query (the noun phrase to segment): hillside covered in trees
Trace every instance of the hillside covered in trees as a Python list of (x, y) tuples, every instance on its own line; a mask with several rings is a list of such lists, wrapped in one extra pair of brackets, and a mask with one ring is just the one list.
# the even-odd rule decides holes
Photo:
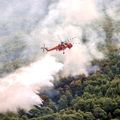
[(94, 73), (91, 73), (89, 76), (81, 75), (73, 77), (61, 78), (58, 83), (54, 83), (55, 87), (51, 91), (47, 92), (45, 91), (41, 94), (40, 95), (41, 97), (44, 101), (42, 107), (36, 106), (31, 110), (28, 112), (23, 111), (25, 110), (20, 110), (19, 109), (18, 114), (10, 113), (5, 114), (0, 114), (0, 120), (119, 120), (120, 118), (120, 60), (120, 55), (119, 50), (110, 53), (106, 59), (98, 61), (98, 60), (93, 61), (92, 65), (97, 65), (99, 66), (99, 70)]

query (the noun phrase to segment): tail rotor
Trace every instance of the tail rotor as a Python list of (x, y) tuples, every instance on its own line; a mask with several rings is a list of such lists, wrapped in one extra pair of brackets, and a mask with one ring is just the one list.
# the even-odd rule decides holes
[(47, 51), (47, 48), (45, 47), (45, 43), (42, 48), (41, 46), (41, 48), (43, 52)]

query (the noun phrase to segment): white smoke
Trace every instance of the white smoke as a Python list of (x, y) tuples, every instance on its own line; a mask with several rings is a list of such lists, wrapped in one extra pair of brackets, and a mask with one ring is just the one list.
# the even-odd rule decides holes
[[(39, 37), (35, 39), (42, 39), (41, 43), (42, 45), (44, 44), (47, 46), (45, 47), (51, 48), (55, 46), (61, 42), (59, 41), (64, 41), (69, 38), (72, 37), (76, 37), (75, 39), (71, 40), (72, 43), (76, 43), (72, 49), (68, 51), (69, 50), (65, 50), (65, 55), (61, 55), (62, 53), (61, 51), (59, 55), (59, 53), (53, 52), (50, 54), (57, 56), (59, 60), (63, 62), (61, 63), (64, 63), (64, 68), (63, 73), (65, 76), (68, 75), (75, 75), (85, 73), (87, 76), (87, 67), (90, 66), (91, 61), (94, 59), (92, 54), (91, 56), (90, 53), (90, 52), (96, 56), (96, 58), (103, 58), (103, 54), (98, 51), (96, 45), (97, 47), (98, 41), (100, 41), (96, 36), (97, 40), (94, 39), (94, 42), (93, 40), (94, 34), (91, 38), (90, 36), (90, 40), (91, 40), (87, 46), (85, 45), (81, 42), (82, 32), (82, 28), (84, 24), (87, 24), (94, 20), (99, 18), (100, 17), (99, 14), (96, 9), (96, 1), (94, 0), (83, 0), (85, 1), (79, 0), (75, 0), (77, 1), (71, 0), (62, 0), (57, 3), (51, 5), (49, 8), (49, 10), (48, 14), (44, 19), (41, 24), (42, 28), (41, 29), (38, 25), (31, 34), (34, 38), (34, 36)], [(59, 38), (57, 37), (59, 34)], [(88, 47), (90, 48), (88, 51)], [(38, 35), (40, 36), (35, 36)], [(92, 46), (91, 44), (92, 42)]]
[(55, 60), (56, 59), (50, 56), (47, 56), (42, 59), (36, 62), (31, 64), (30, 66), (21, 68), (19, 69), (14, 73), (4, 78), (0, 79), (0, 112), (12, 111), (16, 112), (18, 108), (29, 110), (32, 106), (36, 104), (37, 105), (42, 104), (42, 102), (41, 98), (37, 95), (38, 91), (39, 90), (40, 90), (44, 87), (51, 87), (53, 86), (52, 81), (54, 80), (53, 75), (54, 75), (61, 70), (62, 70), (63, 65)]

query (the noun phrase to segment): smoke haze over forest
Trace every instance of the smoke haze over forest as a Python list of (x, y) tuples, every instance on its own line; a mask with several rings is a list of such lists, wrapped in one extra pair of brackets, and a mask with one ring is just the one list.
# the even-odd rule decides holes
[[(3, 0), (5, 1), (0, 0), (0, 16), (1, 14), (0, 23), (0, 86), (0, 112), (13, 111), (17, 112), (17, 108), (22, 108), (28, 110), (35, 104), (41, 104), (42, 102), (41, 98), (36, 94), (44, 87), (51, 87), (53, 86), (51, 81), (53, 81), (54, 77), (57, 73), (61, 72), (63, 76), (83, 74), (89, 75), (88, 71), (91, 69), (97, 69), (99, 67), (91, 66), (91, 62), (95, 59), (101, 59), (105, 58), (105, 54), (98, 49), (98, 45), (106, 45), (106, 31), (102, 26), (105, 20), (105, 15), (106, 15), (117, 24), (113, 24), (113, 36), (111, 37), (112, 41), (118, 44), (120, 42), (119, 37), (120, 36), (118, 23), (120, 19), (119, 14), (119, 9), (120, 1), (116, 0), (112, 1), (112, 0), (73, 0), (24, 0)], [(60, 40), (64, 41), (75, 36), (77, 37), (70, 42), (75, 43), (72, 49), (65, 51), (65, 55), (61, 54), (63, 53), (54, 51), (50, 53), (42, 53), (41, 48), (44, 44), (50, 48), (60, 43)], [(85, 34), (86, 42), (83, 42), (84, 33)]]

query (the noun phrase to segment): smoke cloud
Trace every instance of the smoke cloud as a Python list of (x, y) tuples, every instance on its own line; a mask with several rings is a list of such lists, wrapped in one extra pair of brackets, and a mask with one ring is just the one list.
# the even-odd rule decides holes
[[(52, 82), (55, 78), (53, 76), (60, 72), (65, 76), (70, 75), (84, 74), (88, 75), (88, 69), (91, 65), (91, 61), (95, 59), (100, 59), (104, 58), (104, 54), (98, 50), (97, 45), (100, 43), (104, 44), (105, 37), (104, 30), (97, 25), (97, 31), (92, 29), (89, 25), (89, 23), (92, 23), (101, 18), (101, 14), (97, 10), (97, 4), (98, 0), (35, 0), (3, 0), (5, 1), (0, 0), (0, 17), (1, 15), (0, 24), (0, 86), (0, 112), (12, 111), (16, 112), (18, 108), (22, 108), (28, 111), (35, 104), (42, 104), (42, 100), (37, 94), (42, 88), (47, 87), (51, 87), (53, 86)], [(41, 48), (44, 44), (49, 48), (53, 47), (60, 43), (60, 41), (64, 41), (71, 37), (73, 37), (75, 36), (77, 37), (70, 42), (75, 43), (72, 49), (68, 50), (69, 49), (65, 50), (65, 54), (63, 56), (62, 52), (58, 52), (54, 51), (49, 53), (42, 53)], [(86, 28), (86, 34), (89, 42), (83, 43), (82, 40), (82, 33), (85, 26)], [(114, 12), (111, 12), (111, 9), (108, 9), (108, 13), (112, 16), (115, 16)], [(116, 7), (117, 2), (115, 2), (114, 11)], [(100, 6), (103, 1), (101, 0)], [(112, 2), (109, 0), (110, 4)]]
[(62, 70), (63, 64), (60, 63), (55, 60), (56, 59), (50, 56), (45, 56), (44, 58), (36, 62), (31, 64), (27, 67), (24, 67), (17, 70), (16, 71), (15, 73), (8, 75), (8, 76), (1, 79), (0, 80), (0, 112), (12, 111), (16, 112), (18, 108), (28, 110), (34, 105), (42, 104), (42, 102), (41, 98), (37, 95), (38, 91), (39, 90), (40, 90), (44, 87), (51, 87), (53, 86), (52, 81), (54, 80), (53, 75), (54, 75), (61, 70)]

